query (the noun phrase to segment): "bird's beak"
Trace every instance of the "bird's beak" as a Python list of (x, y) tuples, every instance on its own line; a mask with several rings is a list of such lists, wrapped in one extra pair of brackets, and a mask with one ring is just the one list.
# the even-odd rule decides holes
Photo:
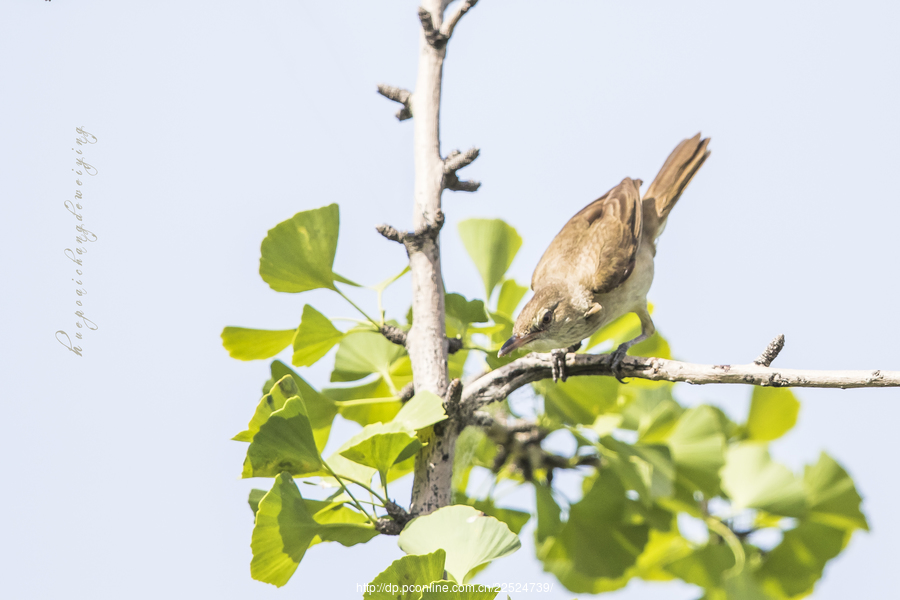
[(524, 345), (532, 341), (536, 334), (534, 333), (530, 333), (523, 336), (514, 335), (505, 342), (498, 353), (498, 357), (502, 357), (509, 354)]

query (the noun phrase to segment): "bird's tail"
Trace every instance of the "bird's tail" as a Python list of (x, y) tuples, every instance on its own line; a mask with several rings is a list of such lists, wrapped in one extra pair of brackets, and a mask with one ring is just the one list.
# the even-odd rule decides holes
[(669, 213), (693, 177), (710, 153), (707, 148), (710, 138), (701, 139), (700, 132), (692, 138), (683, 140), (668, 157), (660, 171), (647, 190), (642, 201), (643, 205), (644, 237), (654, 241), (662, 233)]

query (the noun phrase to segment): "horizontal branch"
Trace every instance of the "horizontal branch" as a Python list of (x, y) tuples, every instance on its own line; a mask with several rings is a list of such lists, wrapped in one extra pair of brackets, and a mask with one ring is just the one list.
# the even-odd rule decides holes
[[(620, 376), (659, 381), (682, 382), (693, 384), (743, 384), (778, 387), (853, 388), (874, 387), (900, 387), (900, 371), (867, 370), (863, 371), (836, 371), (785, 369), (762, 366), (754, 363), (742, 365), (702, 365), (658, 358), (627, 357), (621, 362)], [(501, 400), (517, 389), (530, 383), (552, 377), (552, 355), (548, 353), (532, 353), (505, 366), (490, 372), (467, 384), (463, 396), (463, 405), (472, 412), (490, 403)], [(594, 355), (578, 354), (567, 356), (566, 370), (568, 377), (590, 375), (613, 376), (610, 366), (611, 354)]]

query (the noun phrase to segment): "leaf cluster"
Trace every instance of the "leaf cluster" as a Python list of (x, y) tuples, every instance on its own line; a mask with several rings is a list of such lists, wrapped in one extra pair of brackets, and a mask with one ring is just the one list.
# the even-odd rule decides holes
[[(679, 579), (699, 587), (704, 598), (782, 600), (810, 595), (827, 562), (839, 554), (855, 530), (868, 528), (853, 481), (839, 464), (824, 453), (800, 475), (771, 459), (768, 445), (794, 427), (800, 406), (790, 389), (754, 388), (748, 418), (736, 423), (713, 405), (683, 406), (674, 398), (672, 383), (637, 380), (624, 385), (609, 376), (534, 382), (534, 424), (517, 430), (508, 424), (523, 422), (506, 401), (487, 407), (493, 425), (465, 427), (457, 442), (453, 468), (454, 505), (403, 523), (398, 544), (409, 555), (393, 563), (374, 580), (365, 598), (430, 598), (435, 592), (421, 586), (442, 582), (465, 583), (492, 561), (518, 550), (521, 527), (535, 518), (535, 548), (543, 567), (574, 593), (598, 593), (622, 588), (634, 577), (655, 581)], [(231, 356), (243, 360), (269, 359), (291, 346), (292, 367), (309, 367), (336, 349), (330, 381), (339, 385), (318, 391), (281, 360), (271, 362), (271, 376), (246, 429), (233, 438), (249, 444), (241, 476), (274, 478), (272, 488), (250, 493), (254, 514), (252, 577), (279, 586), (286, 584), (311, 545), (331, 541), (347, 546), (366, 542), (379, 533), (379, 524), (399, 517), (388, 491), (391, 482), (409, 473), (429, 431), (447, 418), (443, 399), (424, 391), (407, 400), (402, 391), (413, 379), (407, 350), (379, 333), (385, 323), (406, 331), (412, 321), (386, 320), (380, 295), (409, 269), (374, 286), (376, 319), (350, 301), (336, 284), (360, 286), (333, 272), (339, 225), (337, 205), (302, 212), (272, 229), (261, 245), (260, 275), (276, 291), (295, 293), (324, 287), (342, 296), (360, 315), (347, 330), (312, 306), (304, 305), (298, 327), (276, 331), (226, 327), (221, 337)], [(449, 292), (445, 298), (447, 335), (460, 340), (464, 349), (451, 356), (448, 367), (452, 378), (497, 368), (516, 357), (497, 358), (495, 353), (511, 333), (514, 315), (528, 288), (505, 276), (523, 240), (504, 221), (473, 219), (460, 224), (459, 233), (485, 285), (484, 301)], [(641, 326), (634, 315), (627, 315), (594, 334), (582, 350), (609, 348), (636, 336)], [(337, 414), (363, 427), (327, 458), (322, 455)], [(535, 494), (535, 514), (498, 506), (501, 493), (527, 485)], [(631, 354), (671, 358), (669, 343), (659, 334), (634, 347)], [(571, 469), (582, 475), (582, 489), (574, 494), (554, 486), (554, 471)], [(304, 499), (294, 479), (314, 480), (334, 491), (326, 500)], [(563, 456), (547, 450), (542, 442), (550, 435), (569, 437), (575, 452)], [(490, 489), (472, 491), (471, 474), (480, 470)], [(410, 593), (381, 593), (385, 585), (421, 587)], [(692, 523), (702, 535), (684, 535)], [(494, 597), (473, 593), (459, 598)]]

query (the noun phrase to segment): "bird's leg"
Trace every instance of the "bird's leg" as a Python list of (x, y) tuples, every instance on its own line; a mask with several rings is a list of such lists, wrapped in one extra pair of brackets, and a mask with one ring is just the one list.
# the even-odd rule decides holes
[(621, 364), (629, 349), (633, 346), (647, 339), (655, 333), (655, 328), (646, 306), (635, 312), (640, 319), (642, 331), (640, 335), (629, 341), (622, 343), (615, 351), (612, 355), (610, 367), (613, 374), (619, 382), (624, 383), (620, 373)]
[(579, 349), (583, 343), (579, 342), (567, 348), (556, 349), (551, 351), (552, 362), (551, 368), (554, 382), (558, 380), (565, 382), (567, 378), (566, 367), (566, 357), (567, 353), (574, 353)]

